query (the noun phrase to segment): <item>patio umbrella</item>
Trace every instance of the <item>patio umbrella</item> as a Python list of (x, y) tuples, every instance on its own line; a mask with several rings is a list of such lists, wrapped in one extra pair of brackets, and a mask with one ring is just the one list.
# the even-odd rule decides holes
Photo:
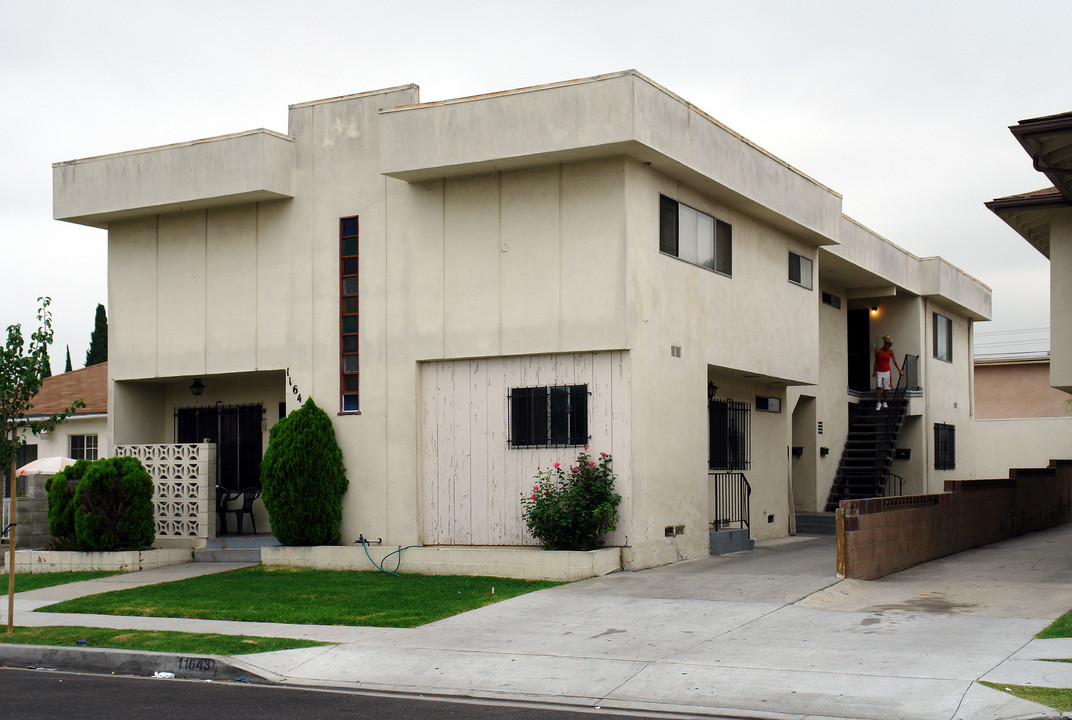
[(40, 458), (29, 463), (17, 469), (16, 476), (25, 476), (35, 474), (54, 475), (69, 466), (75, 464), (76, 460), (70, 458), (57, 456), (53, 457)]

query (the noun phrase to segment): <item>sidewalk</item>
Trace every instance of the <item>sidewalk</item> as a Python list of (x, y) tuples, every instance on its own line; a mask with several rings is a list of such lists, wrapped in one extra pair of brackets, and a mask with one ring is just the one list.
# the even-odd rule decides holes
[(578, 706), (768, 718), (983, 719), (1056, 717), (1059, 713), (977, 684), (977, 680), (1072, 688), (1072, 664), (1045, 662), (1037, 658), (1072, 657), (1072, 640), (1031, 640), (1034, 634), (1072, 607), (1071, 525), (992, 545), (921, 566), (878, 581), (836, 580), (832, 537), (802, 537), (761, 543), (754, 552), (691, 561), (636, 573), (619, 573), (526, 595), (414, 629), (330, 627), (196, 620), (69, 615), (27, 612), (59, 599), (135, 582), (156, 582), (236, 567), (199, 563), (23, 593), (16, 597), (16, 624), (74, 624), (313, 638), (342, 644), (226, 658), (235, 667), (283, 683), (397, 692), (564, 703)]

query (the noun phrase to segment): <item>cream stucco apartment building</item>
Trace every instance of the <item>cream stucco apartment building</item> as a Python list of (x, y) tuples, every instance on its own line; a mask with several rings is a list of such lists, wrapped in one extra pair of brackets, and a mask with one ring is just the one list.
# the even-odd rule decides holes
[[(624, 567), (642, 568), (707, 554), (716, 476), (738, 472), (751, 486), (749, 525), (752, 538), (788, 535), (794, 510), (823, 510), (846, 441), (850, 404), (871, 397), (870, 356), (883, 333), (895, 336), (898, 356), (918, 356), (895, 468), (907, 493), (941, 490), (944, 480), (971, 477), (972, 326), (990, 315), (990, 289), (938, 257), (916, 258), (842, 214), (840, 196), (635, 71), (422, 105), (415, 85), (292, 105), (287, 134), (263, 130), (55, 164), (55, 218), (107, 229), (109, 261), (109, 421), (113, 443), (233, 442), (246, 452), (220, 481), (231, 486), (256, 482), (255, 466), (275, 419), (311, 397), (332, 415), (351, 484), (344, 498), (343, 543), (374, 536), (388, 545), (531, 545), (518, 502), (539, 467), (572, 460), (583, 446), (614, 455), (623, 517), (608, 543), (621, 547)], [(936, 449), (935, 425), (957, 440)], [(210, 434), (226, 415), (228, 439)]]

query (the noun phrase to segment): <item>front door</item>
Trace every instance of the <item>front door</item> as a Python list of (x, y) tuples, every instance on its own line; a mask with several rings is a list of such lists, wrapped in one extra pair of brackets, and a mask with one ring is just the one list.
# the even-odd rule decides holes
[(869, 310), (865, 308), (854, 310), (850, 309), (847, 314), (848, 381), (850, 390), (862, 392), (868, 392), (871, 388), (870, 325)]
[(246, 487), (260, 487), (259, 475), (262, 452), (262, 425), (263, 409), (261, 404), (175, 408), (175, 443), (188, 443), (211, 442), (216, 443), (217, 483), (232, 493)]

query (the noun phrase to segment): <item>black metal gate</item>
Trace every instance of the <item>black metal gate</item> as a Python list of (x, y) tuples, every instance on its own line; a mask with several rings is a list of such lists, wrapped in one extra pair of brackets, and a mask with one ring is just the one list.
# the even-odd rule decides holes
[(264, 410), (261, 404), (231, 405), (218, 404), (213, 406), (176, 408), (174, 412), (176, 443), (187, 443), (212, 442), (216, 444), (216, 484), (221, 485), (232, 492), (248, 487), (260, 487), (259, 473), (262, 454), (262, 431)]

